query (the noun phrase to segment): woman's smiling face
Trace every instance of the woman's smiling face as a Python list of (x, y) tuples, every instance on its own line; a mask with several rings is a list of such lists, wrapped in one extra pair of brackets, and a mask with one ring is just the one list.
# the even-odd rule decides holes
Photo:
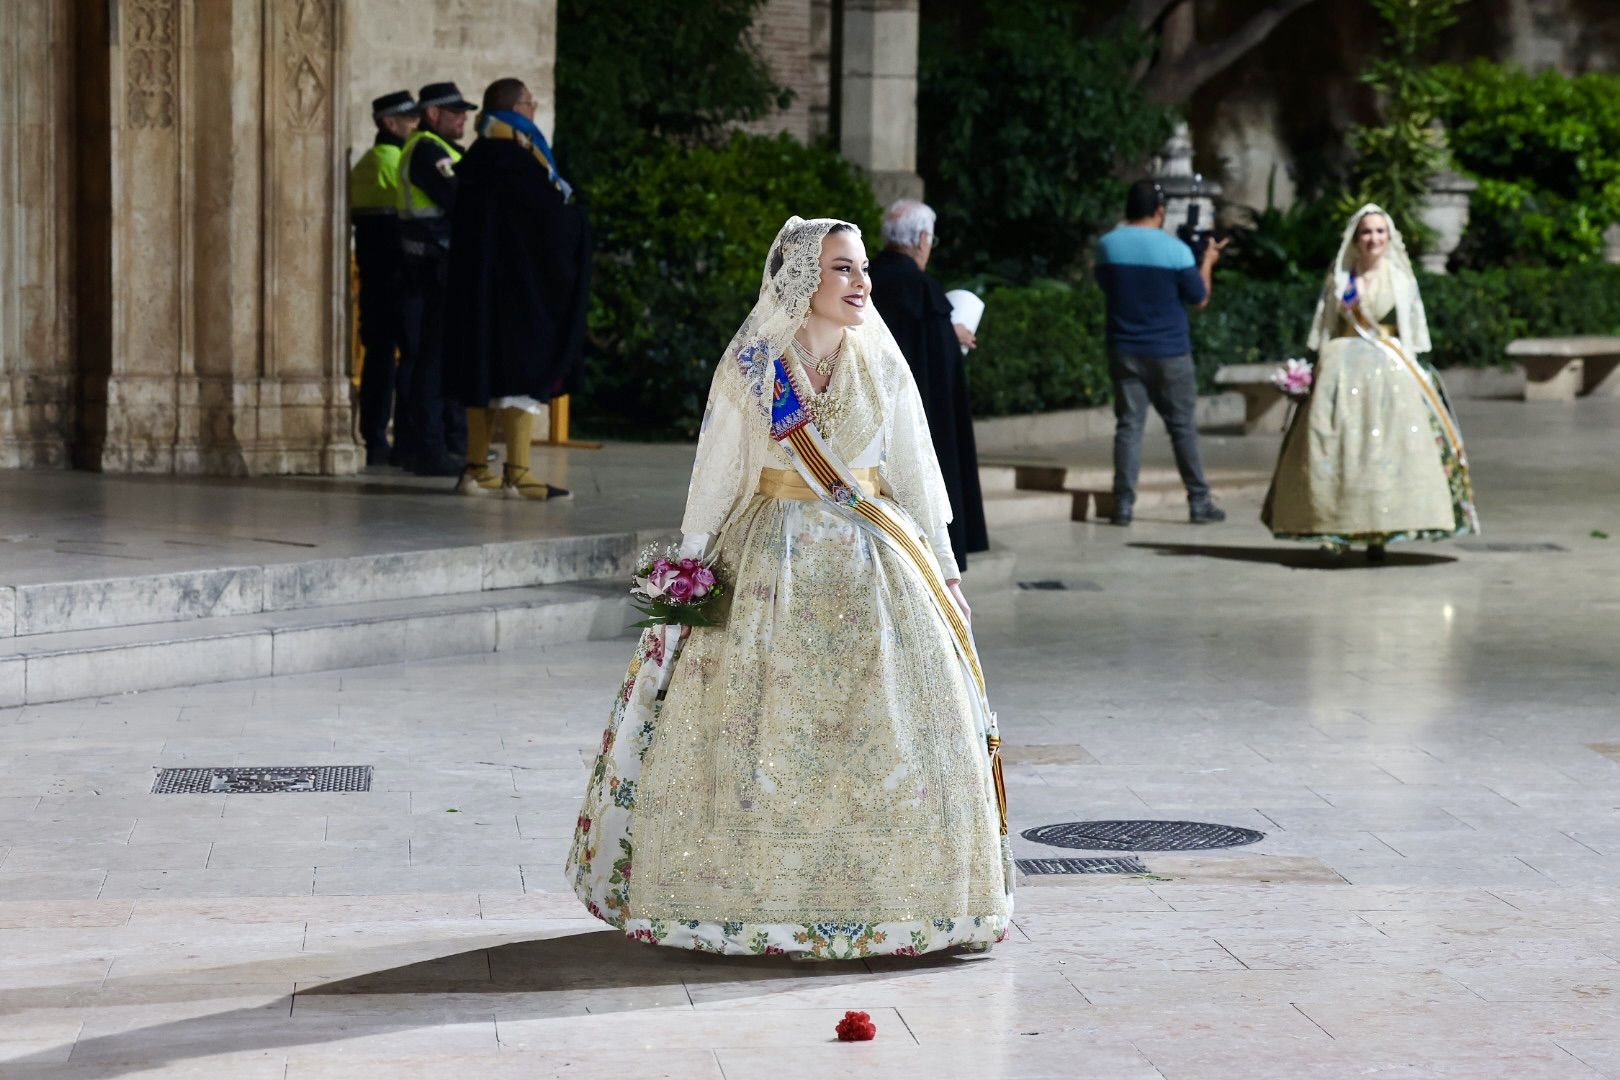
[(1387, 218), (1379, 212), (1369, 212), (1362, 217), (1358, 223), (1355, 235), (1355, 245), (1363, 264), (1373, 263), (1380, 259), (1387, 249), (1389, 242), (1389, 226)]
[(852, 229), (829, 233), (823, 240), (820, 255), (820, 285), (810, 300), (811, 313), (840, 326), (858, 326), (864, 321), (870, 286), (865, 248), (859, 236)]

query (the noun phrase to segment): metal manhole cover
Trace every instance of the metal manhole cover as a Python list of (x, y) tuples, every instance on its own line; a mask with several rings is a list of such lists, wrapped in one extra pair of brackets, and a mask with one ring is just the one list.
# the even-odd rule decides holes
[(1060, 580), (1056, 579), (1044, 579), (1040, 580), (1018, 581), (1018, 589), (1025, 591), (1086, 591), (1091, 592), (1102, 591), (1102, 586), (1094, 581), (1079, 579)]
[(159, 771), (152, 790), (152, 794), (209, 793), (344, 792), (365, 792), (371, 790), (372, 766), (290, 766), (284, 767), (171, 768)]
[(1456, 546), (1462, 550), (1479, 552), (1502, 553), (1568, 552), (1567, 548), (1555, 543), (1543, 542), (1459, 542)]
[(1054, 824), (1028, 829), (1021, 834), (1025, 839), (1050, 846), (1088, 850), (1143, 851), (1189, 851), (1242, 846), (1264, 839), (1264, 833), (1240, 827), (1194, 822), (1143, 820), (1116, 820)]
[(1148, 874), (1147, 868), (1139, 859), (1132, 857), (1115, 858), (1080, 858), (1024, 859), (1016, 860), (1017, 869), (1027, 875), (1135, 874)]

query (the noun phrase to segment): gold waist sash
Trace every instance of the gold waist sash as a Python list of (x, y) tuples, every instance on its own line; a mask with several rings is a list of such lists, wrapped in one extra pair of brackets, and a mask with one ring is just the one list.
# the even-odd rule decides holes
[[(1333, 337), (1357, 337), (1358, 333), (1353, 324), (1341, 320), (1339, 328)], [(1398, 339), (1398, 327), (1394, 324), (1378, 324), (1378, 328), (1383, 335), (1391, 338)]]
[[(816, 501), (820, 497), (805, 481), (797, 471), (767, 468), (761, 470), (757, 490), (759, 495), (769, 498), (802, 501)], [(866, 497), (874, 497), (879, 494), (879, 470), (875, 467), (851, 469), (863, 492)]]

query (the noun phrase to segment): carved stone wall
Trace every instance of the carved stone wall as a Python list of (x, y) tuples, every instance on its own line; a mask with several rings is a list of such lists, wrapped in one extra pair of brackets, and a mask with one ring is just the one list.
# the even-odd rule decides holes
[(72, 464), (111, 471), (224, 473), (349, 472), (358, 464), (349, 378), (347, 160), (352, 142), (370, 143), (370, 120), (351, 141), (354, 104), (381, 91), (350, 74), (360, 57), (348, 35), (358, 21), (432, 71), (401, 84), (453, 77), (471, 94), (500, 73), (528, 77), (549, 118), (555, 0), (30, 0), (0, 4), (0, 467)]

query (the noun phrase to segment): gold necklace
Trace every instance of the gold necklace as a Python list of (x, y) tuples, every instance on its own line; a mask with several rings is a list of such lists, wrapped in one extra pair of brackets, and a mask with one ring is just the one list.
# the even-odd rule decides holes
[(813, 354), (795, 338), (790, 341), (800, 360), (824, 378), (830, 377), (837, 365), (838, 358), (842, 349), (842, 338), (832, 352), (823, 357), (818, 357)]

